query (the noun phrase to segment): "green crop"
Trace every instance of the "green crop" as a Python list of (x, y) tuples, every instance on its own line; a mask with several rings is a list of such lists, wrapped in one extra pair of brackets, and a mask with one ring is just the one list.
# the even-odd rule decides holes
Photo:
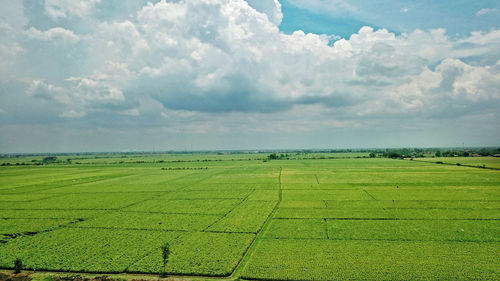
[[(97, 154), (56, 156), (60, 162), (41, 165), (0, 166), (0, 268), (13, 269), (15, 260), (19, 257), (25, 269), (107, 273), (124, 272), (159, 274), (163, 272), (162, 246), (168, 243), (170, 250), (165, 269), (167, 275), (229, 276), (233, 278), (284, 280), (500, 280), (500, 170), (447, 165), (451, 161), (500, 167), (500, 158), (440, 158), (444, 164), (431, 162), (374, 158), (354, 158), (368, 153), (331, 154), (327, 153), (294, 154), (285, 159), (263, 161), (269, 154), (255, 154)], [(0, 163), (19, 161), (34, 163), (42, 162), (43, 156), (20, 156), (16, 158), (0, 158)]]

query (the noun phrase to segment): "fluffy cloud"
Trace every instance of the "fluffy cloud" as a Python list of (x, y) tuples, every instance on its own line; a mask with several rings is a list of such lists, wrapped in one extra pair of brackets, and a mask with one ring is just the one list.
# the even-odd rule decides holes
[[(344, 124), (361, 124), (356, 120), (378, 116), (437, 116), (444, 108), (457, 108), (456, 115), (465, 114), (481, 104), (496, 105), (500, 103), (498, 70), (500, 31), (476, 32), (465, 38), (450, 38), (444, 29), (420, 30), (398, 35), (387, 30), (364, 27), (350, 37), (332, 42), (332, 37), (299, 31), (289, 34), (281, 33), (278, 26), (282, 19), (281, 6), (276, 0), (259, 1), (227, 0), (184, 0), (168, 2), (164, 0), (155, 3), (149, 3), (125, 19), (102, 21), (94, 19), (86, 27), (89, 31), (76, 33), (68, 28), (58, 27), (42, 31), (33, 27), (27, 28), (24, 33), (28, 38), (56, 43), (85, 41), (83, 51), (85, 64), (62, 80), (48, 80), (43, 77), (34, 77), (27, 91), (29, 95), (63, 105), (60, 116), (68, 118), (88, 117), (90, 112), (106, 112), (138, 118), (148, 114), (171, 119), (175, 112), (267, 114), (292, 111), (304, 107), (324, 108), (323, 126), (340, 126)], [(45, 2), (46, 13), (54, 19), (90, 16), (97, 1), (72, 1), (53, 0)], [(355, 9), (342, 1), (333, 1), (341, 9)]]
[(281, 5), (279, 1), (277, 0), (247, 0), (248, 4), (255, 9), (260, 12), (266, 14), (268, 18), (273, 24), (277, 25), (281, 24), (282, 18), (283, 20), (283, 15), (281, 9)]
[(31, 27), (26, 32), (28, 36), (33, 39), (36, 39), (44, 41), (50, 41), (58, 43), (76, 43), (81, 39), (70, 30), (65, 29), (60, 27), (56, 27), (45, 31), (41, 31), (35, 28)]
[(73, 16), (80, 17), (84, 17), (89, 15), (93, 8), (97, 3), (101, 2), (101, 0), (80, 0), (76, 1), (70, 0), (45, 0), (45, 11), (48, 16), (54, 19), (64, 18)]
[(24, 27), (28, 21), (24, 15), (23, 5), (21, 0), (0, 0), (0, 24), (0, 48), (0, 82), (3, 81), (12, 76), (12, 70), (15, 64), (15, 57), (23, 51), (23, 45), (18, 41), (21, 41), (20, 36)]
[(86, 116), (88, 110), (93, 110), (105, 108), (111, 108), (115, 110), (122, 110), (130, 115), (137, 115), (134, 109), (130, 109), (131, 105), (125, 99), (125, 97), (120, 87), (125, 85), (127, 80), (133, 75), (125, 65), (106, 61), (101, 68), (95, 71), (87, 77), (69, 77), (58, 86), (43, 81), (37, 80), (32, 81), (26, 92), (30, 96), (50, 101), (53, 101), (63, 106), (64, 111), (58, 116), (70, 118), (77, 118)]

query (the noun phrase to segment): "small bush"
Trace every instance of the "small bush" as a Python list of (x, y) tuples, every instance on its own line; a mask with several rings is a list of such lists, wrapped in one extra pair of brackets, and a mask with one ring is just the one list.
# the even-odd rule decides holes
[(167, 264), (170, 253), (170, 246), (167, 242), (163, 244), (161, 248), (162, 252), (163, 266), (163, 271), (161, 275), (161, 277), (166, 277), (166, 271), (165, 273), (166, 264)]
[(21, 259), (17, 258), (16, 259), (14, 262), (14, 273), (16, 273), (16, 274), (21, 272), (23, 265)]

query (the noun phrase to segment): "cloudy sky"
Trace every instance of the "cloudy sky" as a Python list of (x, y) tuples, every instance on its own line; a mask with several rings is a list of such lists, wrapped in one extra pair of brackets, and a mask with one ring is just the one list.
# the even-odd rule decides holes
[(34, 152), (237, 149), (404, 147), (500, 145), (500, 2), (496, 0), (467, 1), (463, 0), (382, 0), (172, 0), (164, 1), (114, 0), (0, 0), (0, 152)]

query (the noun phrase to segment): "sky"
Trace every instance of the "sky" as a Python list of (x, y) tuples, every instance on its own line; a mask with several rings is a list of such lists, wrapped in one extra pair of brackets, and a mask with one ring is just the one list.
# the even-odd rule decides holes
[(259, 149), (278, 149), (489, 146), (500, 146), (500, 2), (495, 0), (468, 1), (462, 0), (381, 0), (169, 0), (153, 1), (131, 0), (0, 0), (0, 153), (133, 151)]

